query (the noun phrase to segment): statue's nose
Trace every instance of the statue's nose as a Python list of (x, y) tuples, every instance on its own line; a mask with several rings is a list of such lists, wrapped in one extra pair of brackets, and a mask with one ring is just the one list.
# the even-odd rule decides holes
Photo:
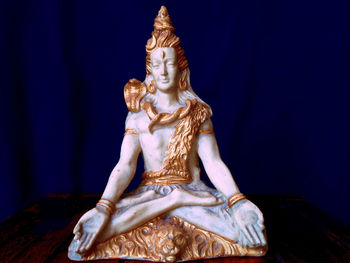
[(165, 64), (161, 64), (160, 68), (161, 66), (160, 73), (162, 75), (167, 75), (167, 71), (166, 66)]

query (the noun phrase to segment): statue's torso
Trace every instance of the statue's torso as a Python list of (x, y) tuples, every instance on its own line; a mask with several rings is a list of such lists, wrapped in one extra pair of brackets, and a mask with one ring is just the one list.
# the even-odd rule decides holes
[[(145, 171), (150, 171), (159, 170), (164, 167), (164, 162), (166, 158), (166, 154), (170, 140), (175, 131), (175, 128), (179, 121), (178, 120), (166, 125), (154, 125), (152, 134), (148, 129), (150, 121), (148, 115), (143, 111), (138, 112), (140, 113), (133, 114), (133, 117), (141, 148), (144, 161)], [(196, 153), (197, 135), (193, 143), (189, 156), (188, 168), (191, 171), (198, 167), (198, 157)]]

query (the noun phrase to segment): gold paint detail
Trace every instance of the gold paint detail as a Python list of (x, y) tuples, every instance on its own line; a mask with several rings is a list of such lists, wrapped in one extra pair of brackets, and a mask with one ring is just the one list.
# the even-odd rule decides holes
[(104, 207), (111, 215), (115, 213), (115, 204), (111, 201), (107, 199), (103, 198), (101, 198), (96, 205), (97, 206)]
[(175, 28), (174, 28), (166, 7), (165, 6), (161, 6), (161, 7), (156, 18), (155, 17), (154, 25), (154, 29), (159, 31), (168, 30), (172, 32), (175, 32)]
[(169, 262), (233, 256), (262, 256), (266, 254), (267, 246), (253, 248), (245, 247), (226, 238), (200, 228), (174, 216), (169, 218), (158, 217), (139, 227), (123, 234), (117, 235), (105, 241), (94, 246), (89, 253), (83, 256), (83, 260), (112, 259), (118, 258), (151, 260), (161, 262)]
[(170, 139), (166, 153), (166, 158), (164, 162), (164, 168), (170, 170), (184, 171), (188, 171), (188, 162), (189, 156), (195, 136), (198, 131), (201, 124), (205, 122), (210, 116), (210, 111), (208, 106), (193, 99), (191, 103), (194, 103), (193, 108), (190, 113), (186, 117), (181, 119), (177, 125), (176, 125), (174, 133)]
[(191, 106), (196, 104), (198, 100), (194, 99), (193, 98), (192, 103), (190, 100), (186, 100), (186, 107), (181, 107), (177, 109), (172, 113), (157, 113), (157, 112), (154, 107), (150, 102), (144, 102), (141, 104), (141, 108), (145, 111), (151, 121), (148, 127), (150, 133), (153, 133), (153, 126), (157, 124), (162, 125), (170, 124), (176, 120), (181, 119), (185, 117), (190, 113), (191, 107)]
[(161, 56), (163, 60), (165, 56), (165, 54), (164, 49), (163, 51), (162, 49)]
[(144, 185), (163, 185), (182, 184), (187, 184), (192, 182), (193, 180), (189, 172), (185, 171), (168, 170), (164, 169), (159, 169), (161, 170), (145, 172), (141, 175), (143, 180), (141, 184)]
[(125, 131), (124, 136), (129, 134), (132, 135), (138, 135), (138, 132), (136, 130), (129, 128), (128, 127)]
[(192, 148), (194, 138), (202, 123), (206, 121), (210, 116), (210, 111), (208, 106), (193, 99), (192, 101), (188, 100), (186, 102), (186, 108), (183, 107), (176, 110), (172, 114), (166, 113), (157, 114), (151, 103), (145, 104), (144, 102), (141, 107), (144, 109), (151, 120), (149, 126), (150, 132), (154, 124), (167, 124), (179, 119), (181, 119), (175, 127), (175, 130), (169, 141), (166, 153), (166, 158), (164, 161), (162, 169), (143, 173), (142, 178), (143, 178), (142, 185), (153, 185), (157, 184), (164, 185), (169, 185), (183, 183), (190, 183), (193, 181), (188, 166), (189, 155)]
[(154, 80), (151, 80), (149, 85), (147, 87), (148, 92), (152, 94), (154, 94), (156, 90), (154, 83)]
[(184, 91), (187, 90), (188, 86), (187, 79), (188, 70), (185, 70), (182, 77), (179, 80), (179, 86), (180, 90)]
[(213, 130), (211, 129), (200, 129), (199, 131), (199, 135), (206, 134), (213, 134), (214, 135), (215, 134)]
[(237, 193), (233, 195), (228, 199), (228, 205), (224, 208), (228, 211), (230, 208), (231, 207), (239, 201), (245, 199), (246, 199), (245, 195), (241, 193)]
[(140, 102), (147, 92), (147, 88), (145, 84), (142, 82), (136, 79), (130, 79), (126, 85), (124, 87), (124, 95), (125, 101), (129, 111), (134, 112), (139, 112), (140, 110)]

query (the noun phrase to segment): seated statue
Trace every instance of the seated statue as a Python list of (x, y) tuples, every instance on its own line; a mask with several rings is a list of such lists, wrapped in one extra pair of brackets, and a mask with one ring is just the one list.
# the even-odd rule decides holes
[[(117, 258), (162, 261), (179, 261), (232, 256), (261, 256), (266, 253), (267, 247), (262, 212), (240, 192), (229, 170), (221, 160), (211, 120), (212, 109), (193, 92), (190, 82), (188, 63), (166, 8), (162, 6), (155, 20), (152, 36), (146, 44), (146, 79), (142, 82), (132, 78), (124, 87), (125, 100), (129, 111), (126, 121), (126, 129), (121, 148), (120, 159), (111, 174), (102, 197), (94, 208), (84, 214), (74, 228), (74, 238), (69, 248), (68, 257), (73, 260), (89, 260)], [(138, 156), (141, 152), (144, 160), (144, 171), (141, 184), (137, 189), (127, 194), (123, 193), (134, 176)], [(206, 173), (216, 190), (207, 186), (200, 180), (199, 158), (202, 162)]]

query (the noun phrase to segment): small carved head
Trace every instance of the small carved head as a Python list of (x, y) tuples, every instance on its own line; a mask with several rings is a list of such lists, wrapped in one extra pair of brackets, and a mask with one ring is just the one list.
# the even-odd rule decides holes
[(173, 262), (177, 260), (181, 255), (188, 242), (186, 234), (181, 228), (173, 225), (168, 224), (166, 225), (162, 225), (158, 227), (155, 236), (156, 252), (160, 254), (165, 261), (169, 262)]

